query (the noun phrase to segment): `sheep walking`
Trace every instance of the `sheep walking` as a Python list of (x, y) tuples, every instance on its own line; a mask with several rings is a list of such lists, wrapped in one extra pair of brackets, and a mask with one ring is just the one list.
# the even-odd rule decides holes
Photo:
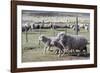
[(68, 35), (67, 33), (67, 36), (64, 32), (60, 32), (60, 34), (59, 32), (57, 36), (59, 37), (59, 41), (61, 45), (62, 43), (62, 45), (65, 50), (66, 48), (69, 53), (69, 50), (73, 50), (75, 53), (76, 50), (80, 50), (80, 52), (81, 54), (84, 49), (87, 53), (87, 47), (86, 47), (88, 43), (87, 39), (82, 36), (78, 35)]
[(52, 47), (57, 47), (58, 48), (57, 51), (59, 55), (58, 56), (64, 55), (67, 50), (67, 52), (68, 54), (71, 49), (73, 51), (71, 52), (76, 54), (76, 51), (79, 50), (80, 52), (76, 55), (81, 55), (79, 54), (83, 53), (84, 49), (86, 54), (87, 52), (87, 44), (89, 44), (86, 38), (82, 36), (78, 35), (69, 35), (67, 34), (66, 36), (65, 32), (62, 32), (58, 33), (59, 34), (55, 37), (47, 37), (43, 35), (39, 36), (39, 40), (43, 42), (45, 46), (44, 49), (44, 53), (46, 53), (46, 50), (50, 50), (51, 47), (54, 46)]
[(45, 46), (44, 49), (44, 53), (46, 53), (46, 50), (50, 50), (51, 47), (57, 47), (57, 49), (58, 47), (57, 52), (59, 52), (58, 56), (62, 56), (60, 55), (65, 52), (64, 51), (63, 49), (64, 49), (62, 45), (59, 43), (59, 39), (56, 37), (50, 37), (52, 38), (48, 37), (44, 36), (45, 35), (40, 35), (39, 38), (39, 40), (43, 42)]

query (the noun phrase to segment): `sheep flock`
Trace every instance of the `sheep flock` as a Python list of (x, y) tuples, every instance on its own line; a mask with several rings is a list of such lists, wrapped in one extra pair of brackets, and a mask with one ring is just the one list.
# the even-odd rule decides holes
[(61, 32), (59, 33), (54, 37), (48, 37), (44, 35), (40, 35), (39, 38), (39, 42), (40, 40), (43, 44), (44, 42), (44, 48), (43, 53), (46, 54), (46, 51), (50, 51), (51, 49), (51, 47), (55, 47), (58, 49), (54, 49), (52, 50), (56, 52), (56, 55), (57, 53), (59, 57), (60, 57), (67, 53), (69, 55), (70, 54), (74, 54), (78, 56), (82, 54), (86, 55), (87, 53), (87, 46), (89, 43), (89, 42), (86, 38), (81, 35), (76, 35), (66, 34), (65, 32)]

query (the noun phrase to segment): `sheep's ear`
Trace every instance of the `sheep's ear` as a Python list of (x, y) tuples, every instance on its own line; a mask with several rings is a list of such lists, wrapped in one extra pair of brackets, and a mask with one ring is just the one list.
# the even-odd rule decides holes
[(38, 40), (42, 40), (42, 37), (40, 36), (39, 35)]
[(43, 37), (45, 35), (40, 35), (40, 37)]

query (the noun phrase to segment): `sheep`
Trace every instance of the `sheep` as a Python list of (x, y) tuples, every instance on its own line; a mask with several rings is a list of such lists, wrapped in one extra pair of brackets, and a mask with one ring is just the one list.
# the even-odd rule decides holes
[(80, 25), (73, 25), (72, 28), (74, 30), (80, 31)]
[(22, 32), (27, 31), (29, 31), (31, 27), (29, 24), (30, 23), (25, 23), (27, 24), (23, 24), (22, 27)]
[(85, 24), (84, 29), (87, 31), (89, 31), (89, 24)]
[(56, 37), (50, 37), (52, 38), (48, 37), (44, 36), (45, 35), (40, 35), (39, 38), (39, 40), (43, 42), (45, 46), (44, 49), (44, 53), (46, 53), (46, 50), (50, 50), (51, 47), (57, 47), (57, 51), (56, 49), (57, 53), (59, 52), (58, 56), (60, 57), (61, 55), (64, 51), (63, 49), (64, 49), (62, 45), (59, 43), (59, 39)]
[(69, 50), (74, 50), (75, 53), (76, 50), (80, 50), (80, 52), (81, 54), (84, 49), (87, 53), (87, 46), (86, 48), (87, 44), (89, 44), (86, 38), (83, 37), (79, 35), (68, 35), (67, 33), (67, 36), (64, 32), (60, 32), (60, 34), (59, 32), (57, 36), (59, 37), (59, 41), (61, 45), (62, 43), (62, 45), (65, 50), (66, 48), (69, 53)]

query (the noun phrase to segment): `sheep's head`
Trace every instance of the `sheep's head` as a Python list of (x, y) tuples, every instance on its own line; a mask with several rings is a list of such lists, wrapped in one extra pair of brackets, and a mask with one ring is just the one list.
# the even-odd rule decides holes
[(59, 38), (63, 35), (65, 35), (65, 32), (61, 32), (57, 34), (58, 39)]
[(40, 35), (38, 39), (40, 41), (43, 39), (44, 35)]

